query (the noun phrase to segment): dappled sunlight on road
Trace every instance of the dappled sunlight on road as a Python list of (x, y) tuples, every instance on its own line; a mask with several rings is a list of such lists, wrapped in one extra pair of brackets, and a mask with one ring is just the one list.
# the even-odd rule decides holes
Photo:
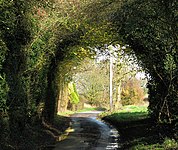
[(71, 116), (72, 122), (71, 131), (66, 139), (56, 144), (56, 148), (54, 150), (102, 150), (106, 149), (107, 150), (115, 150), (119, 148), (118, 143), (119, 135), (117, 130), (111, 126), (101, 121), (96, 119), (98, 114), (102, 112), (100, 111), (94, 111), (90, 112), (84, 112), (75, 114)]

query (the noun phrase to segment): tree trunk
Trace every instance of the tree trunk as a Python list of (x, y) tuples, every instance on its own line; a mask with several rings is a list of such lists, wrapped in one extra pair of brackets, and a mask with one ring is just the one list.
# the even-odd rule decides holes
[(119, 80), (117, 86), (116, 98), (114, 102), (114, 110), (117, 111), (117, 110), (122, 108), (121, 99), (121, 86), (122, 82), (123, 81)]
[(44, 116), (45, 120), (49, 122), (53, 122), (54, 120), (55, 113), (56, 107), (56, 97), (57, 99), (56, 91), (57, 87), (56, 89), (55, 79), (56, 81), (56, 66), (57, 68), (56, 62), (54, 57), (51, 61), (47, 75), (47, 88), (45, 101)]
[(65, 84), (64, 82), (62, 87), (60, 87), (60, 93), (58, 99), (58, 107), (57, 111), (58, 109), (58, 113), (63, 112), (65, 112), (67, 109), (69, 100), (68, 95), (68, 86), (66, 85)]

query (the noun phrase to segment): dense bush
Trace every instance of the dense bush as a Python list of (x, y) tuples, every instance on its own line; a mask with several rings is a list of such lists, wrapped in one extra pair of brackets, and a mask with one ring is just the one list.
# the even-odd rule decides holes
[(123, 86), (121, 96), (121, 101), (123, 105), (143, 104), (144, 92), (145, 91), (141, 88), (141, 84), (138, 79), (134, 79), (130, 80), (126, 81), (127, 82), (123, 84)]
[(178, 64), (177, 51), (176, 18), (177, 18), (176, 9), (177, 2), (174, 0), (167, 1), (165, 0), (152, 0), (150, 1), (146, 0), (142, 1), (136, 0), (130, 0), (123, 4), (122, 8), (112, 15), (113, 23), (118, 27), (118, 31), (122, 36), (125, 42), (127, 42), (131, 46), (145, 71), (149, 74), (148, 88), (149, 92), (149, 100), (150, 104), (149, 107), (150, 113), (153, 118), (159, 122), (171, 124), (175, 124), (177, 121), (177, 115), (178, 111), (175, 109), (178, 107), (177, 82), (178, 79), (177, 74), (178, 70), (177, 65)]

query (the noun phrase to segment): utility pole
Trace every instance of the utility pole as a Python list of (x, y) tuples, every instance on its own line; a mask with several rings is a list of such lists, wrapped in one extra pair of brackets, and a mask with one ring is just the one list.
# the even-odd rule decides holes
[(115, 61), (117, 57), (117, 52), (118, 48), (111, 45), (109, 45), (108, 48), (109, 52), (110, 66), (110, 111), (113, 111), (113, 64)]
[(113, 57), (110, 51), (110, 111), (114, 110), (113, 109)]

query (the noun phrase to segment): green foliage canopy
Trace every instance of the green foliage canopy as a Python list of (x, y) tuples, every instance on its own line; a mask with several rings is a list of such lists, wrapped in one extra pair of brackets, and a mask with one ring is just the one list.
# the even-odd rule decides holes
[[(178, 105), (178, 97), (177, 93), (178, 87), (178, 75), (177, 34), (177, 0), (142, 0), (130, 0), (124, 1), (111, 0), (107, 1), (103, 0), (96, 1), (92, 0), (82, 1), (51, 1), (47, 0), (43, 1), (31, 0), (33, 1), (17, 0), (1, 0), (0, 5), (0, 93), (1, 97), (0, 101), (1, 111), (8, 108), (8, 114), (11, 134), (11, 138), (19, 141), (15, 143), (20, 143), (21, 139), (16, 137), (16, 132), (22, 134), (27, 124), (32, 124), (33, 120), (43, 114), (46, 120), (52, 121), (54, 117), (56, 104), (56, 98), (60, 89), (56, 88), (58, 79), (58, 73), (71, 77), (73, 72), (65, 74), (65, 70), (71, 70), (71, 65), (64, 67), (61, 71), (59, 65), (63, 62), (73, 61), (75, 66), (78, 60), (81, 60), (88, 55), (88, 50), (81, 49), (90, 46), (94, 46), (102, 44), (111, 43), (119, 40), (130, 45), (144, 69), (150, 76), (148, 87), (149, 89), (150, 112), (153, 118), (162, 122), (173, 123), (178, 127), (177, 120), (178, 113), (177, 109)], [(44, 102), (44, 113), (38, 112), (40, 104)], [(66, 78), (60, 78), (64, 83)]]
[(177, 99), (177, 81), (178, 83), (177, 73), (178, 69), (177, 68), (177, 36), (176, 27), (177, 25), (176, 20), (177, 16), (176, 9), (177, 2), (174, 0), (169, 1), (163, 0), (152, 0), (150, 1), (146, 0), (142, 1), (136, 0), (132, 0), (125, 2), (119, 10), (115, 12), (112, 18), (114, 24), (118, 27), (118, 31), (122, 36), (123, 40), (131, 46), (144, 69), (150, 76), (148, 85), (149, 91), (149, 98), (150, 104), (149, 109), (151, 113), (155, 118), (161, 122), (165, 122), (170, 123), (177, 119), (177, 112), (175, 108), (178, 106)]

